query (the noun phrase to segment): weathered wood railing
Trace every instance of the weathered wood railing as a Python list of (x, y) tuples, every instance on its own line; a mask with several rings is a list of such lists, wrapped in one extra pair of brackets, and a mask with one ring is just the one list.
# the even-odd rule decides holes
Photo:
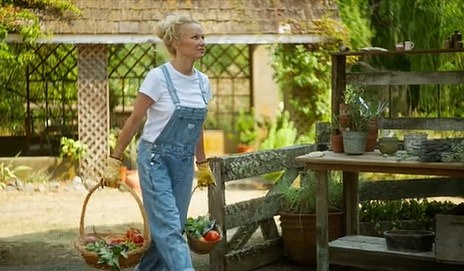
[[(293, 160), (297, 156), (306, 154), (316, 149), (315, 145), (298, 145), (279, 149), (211, 158), (210, 165), (217, 182), (216, 186), (209, 188), (208, 195), (209, 213), (222, 227), (224, 235), (222, 241), (210, 255), (210, 270), (250, 270), (275, 262), (283, 257), (282, 246), (278, 229), (274, 219), (279, 210), (279, 192), (281, 188), (290, 186), (304, 168)], [(226, 205), (226, 183), (238, 180), (259, 176), (280, 171), (285, 171), (264, 197), (244, 201)], [(247, 243), (259, 227), (263, 236), (263, 243)], [(237, 228), (233, 236), (229, 237), (226, 231)]]
[[(210, 159), (210, 165), (216, 178), (217, 186), (209, 188), (208, 195), (209, 212), (223, 228), (224, 236), (223, 240), (210, 255), (210, 269), (215, 271), (238, 270), (244, 271), (267, 265), (279, 260), (284, 256), (279, 231), (274, 219), (279, 211), (279, 197), (281, 189), (287, 187), (304, 172), (303, 165), (295, 163), (294, 157), (317, 150), (316, 145), (298, 145), (279, 149), (241, 154), (237, 154), (221, 157), (214, 157)], [(382, 200), (445, 196), (464, 196), (464, 182), (460, 179), (439, 177), (434, 179), (390, 180), (360, 181), (360, 200), (384, 199)], [(265, 196), (231, 204), (226, 204), (226, 183), (259, 176), (278, 171), (284, 171), (280, 178), (269, 190)], [(263, 243), (252, 242), (252, 244), (248, 242), (252, 236), (260, 227), (263, 237)], [(228, 237), (228, 230), (236, 229), (232, 236)]]

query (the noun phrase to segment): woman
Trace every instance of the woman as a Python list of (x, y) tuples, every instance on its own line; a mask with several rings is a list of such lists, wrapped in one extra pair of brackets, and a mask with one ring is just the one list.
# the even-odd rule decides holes
[(211, 171), (206, 161), (203, 143), (203, 124), (207, 111), (207, 105), (212, 97), (209, 81), (206, 75), (200, 72), (193, 67), (195, 61), (203, 56), (205, 52), (204, 34), (201, 25), (196, 21), (188, 17), (179, 15), (170, 15), (160, 22), (158, 34), (172, 57), (170, 62), (150, 70), (143, 82), (135, 101), (134, 110), (125, 123), (119, 135), (116, 146), (108, 159), (108, 166), (105, 171), (104, 184), (108, 186), (117, 186), (119, 169), (123, 152), (146, 115), (146, 119), (138, 148), (137, 162), (144, 205), (150, 225), (152, 242), (135, 270), (143, 271), (162, 270), (193, 270), (189, 247), (182, 235), (187, 216), (191, 195), (194, 170), (193, 164), (195, 157), (198, 169), (202, 176), (206, 175), (212, 181)]

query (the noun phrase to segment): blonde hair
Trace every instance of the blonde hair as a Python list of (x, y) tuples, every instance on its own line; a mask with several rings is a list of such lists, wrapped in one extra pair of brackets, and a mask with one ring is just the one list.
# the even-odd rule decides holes
[(195, 20), (188, 16), (175, 14), (171, 14), (166, 16), (163, 20), (160, 21), (158, 26), (157, 35), (163, 42), (166, 48), (170, 54), (174, 55), (177, 53), (173, 45), (172, 47), (173, 40), (179, 37), (178, 34), (179, 26), (186, 24), (194, 23), (200, 25), (199, 21)]

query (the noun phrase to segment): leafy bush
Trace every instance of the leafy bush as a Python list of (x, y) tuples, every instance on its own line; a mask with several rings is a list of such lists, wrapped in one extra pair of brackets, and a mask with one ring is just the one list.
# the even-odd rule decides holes
[(62, 137), (60, 141), (60, 157), (65, 158), (70, 158), (70, 159), (75, 161), (83, 158), (86, 154), (88, 149), (87, 145), (77, 140), (71, 139), (73, 138)]
[(456, 207), (456, 204), (449, 201), (430, 201), (426, 199), (405, 199), (401, 200), (373, 200), (360, 202), (359, 222), (365, 222), (374, 223), (376, 227), (380, 229), (382, 222), (390, 222), (390, 227), (396, 229), (404, 227), (404, 221), (415, 221), (415, 226), (425, 230), (430, 230), (434, 231), (435, 227), (435, 215), (437, 214), (444, 213)]

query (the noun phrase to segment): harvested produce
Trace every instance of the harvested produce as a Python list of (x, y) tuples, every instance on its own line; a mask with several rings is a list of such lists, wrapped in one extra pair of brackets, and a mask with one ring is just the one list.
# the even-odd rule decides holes
[(212, 241), (216, 241), (220, 239), (221, 239), (221, 237), (218, 231), (214, 230), (209, 230), (208, 232), (203, 235), (203, 238), (207, 241), (211, 242)]
[(220, 241), (222, 238), (221, 231), (219, 226), (214, 219), (210, 219), (209, 216), (199, 216), (196, 218), (189, 217), (185, 226), (188, 244), (190, 249), (194, 252), (198, 254), (207, 254), (211, 252)]
[(220, 232), (218, 231), (216, 222), (214, 219), (210, 219), (209, 216), (199, 216), (196, 218), (188, 217), (185, 229), (187, 233), (191, 234), (192, 236), (201, 241), (206, 241), (208, 242), (220, 240), (221, 238)]
[(125, 234), (108, 234), (101, 236), (95, 233), (83, 235), (81, 238), (82, 243), (85, 244), (85, 248), (86, 250), (95, 252), (99, 258), (98, 263), (105, 264), (111, 267), (111, 270), (116, 271), (122, 271), (119, 262), (120, 257), (128, 258), (128, 252), (136, 249), (142, 246), (144, 242), (144, 239), (139, 229), (133, 228), (129, 228)]

